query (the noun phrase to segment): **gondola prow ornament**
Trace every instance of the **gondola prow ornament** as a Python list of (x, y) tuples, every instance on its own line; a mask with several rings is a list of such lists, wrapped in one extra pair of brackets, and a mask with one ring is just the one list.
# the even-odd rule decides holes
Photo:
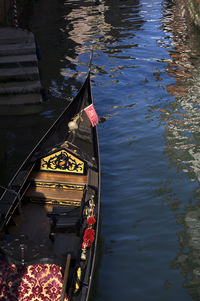
[(77, 129), (78, 129), (78, 125), (77, 123), (80, 118), (80, 121), (83, 121), (83, 119), (81, 115), (82, 115), (82, 111), (74, 117), (73, 120), (68, 123), (69, 132), (72, 132), (74, 134)]
[(78, 128), (78, 123), (77, 125), (78, 120), (83, 121), (82, 116), (83, 111), (85, 112), (90, 121), (92, 125), (92, 127), (96, 126), (99, 122), (99, 120), (98, 116), (96, 112), (93, 104), (92, 104), (88, 106), (73, 118), (68, 124), (69, 132), (72, 132), (74, 134), (75, 132)]

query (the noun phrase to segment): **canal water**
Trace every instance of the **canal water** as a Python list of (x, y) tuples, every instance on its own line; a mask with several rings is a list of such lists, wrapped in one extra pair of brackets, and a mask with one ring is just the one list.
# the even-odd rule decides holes
[(34, 109), (32, 114), (25, 114), (26, 110), (22, 107), (13, 115), (9, 114), (1, 116), (0, 127), (1, 147), (0, 176), (1, 184), (6, 185), (27, 155), (75, 94), (86, 76), (91, 50), (93, 50), (92, 85), (95, 107), (101, 121), (98, 126), (101, 156), (102, 175), (101, 220), (99, 248), (91, 297), (91, 301), (180, 301), (200, 300), (200, 190), (199, 186), (200, 168), (200, 34), (192, 25), (182, 0), (167, 1), (163, 0), (76, 0), (54, 1), (41, 0), (29, 2), (22, 13), (22, 25), (27, 26), (34, 32), (41, 49), (42, 60), (39, 62), (43, 84), (49, 92), (49, 101)]

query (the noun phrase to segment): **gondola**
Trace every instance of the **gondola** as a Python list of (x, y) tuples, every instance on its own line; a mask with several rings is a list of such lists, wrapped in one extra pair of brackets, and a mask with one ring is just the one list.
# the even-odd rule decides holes
[(100, 198), (100, 167), (98, 137), (96, 123), (88, 118), (87, 108), (93, 106), (89, 71), (84, 83), (76, 96), (30, 154), (12, 179), (2, 195), (0, 202), (0, 300), (47, 301), (59, 301), (63, 300), (76, 301), (83, 301), (88, 300), (93, 276), (99, 224)]

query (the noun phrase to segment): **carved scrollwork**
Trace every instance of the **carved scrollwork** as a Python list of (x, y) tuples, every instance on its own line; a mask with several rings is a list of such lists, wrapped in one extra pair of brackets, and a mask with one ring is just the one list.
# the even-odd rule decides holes
[(60, 151), (42, 159), (41, 162), (41, 169), (46, 170), (51, 170), (68, 172), (75, 173), (81, 173), (81, 175), (84, 171), (84, 162), (83, 162), (75, 157), (69, 153), (65, 151)]

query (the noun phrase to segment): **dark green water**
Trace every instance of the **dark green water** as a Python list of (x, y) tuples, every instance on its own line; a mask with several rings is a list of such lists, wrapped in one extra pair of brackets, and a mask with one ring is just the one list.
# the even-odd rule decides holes
[(102, 164), (101, 227), (100, 245), (91, 300), (96, 301), (183, 301), (200, 300), (200, 191), (199, 186), (200, 164), (200, 83), (200, 34), (192, 27), (182, 0), (167, 1), (157, 0), (106, 0), (98, 5), (92, 0), (47, 1), (42, 0), (33, 2), (32, 7), (27, 6), (23, 16), (25, 22), (36, 35), (41, 48), (42, 58), (40, 65), (44, 87), (49, 88), (49, 102), (41, 106), (37, 114), (17, 116), (1, 116), (0, 128), (2, 149), (7, 154), (1, 162), (0, 177), (3, 184), (7, 183), (31, 149), (64, 108), (68, 98), (75, 95), (87, 72), (90, 50), (93, 49), (92, 85), (96, 111), (104, 121), (98, 126)]

